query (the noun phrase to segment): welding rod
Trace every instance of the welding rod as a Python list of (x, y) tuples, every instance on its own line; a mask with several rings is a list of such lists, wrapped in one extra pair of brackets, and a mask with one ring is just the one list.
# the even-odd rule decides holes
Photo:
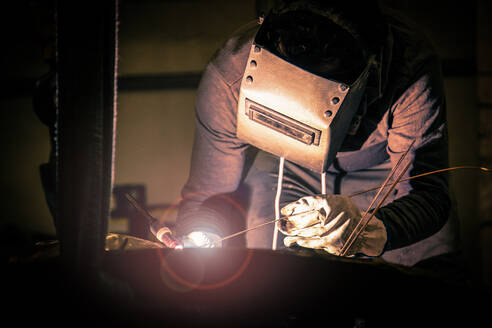
[[(446, 168), (432, 171), (409, 177), (397, 181), (397, 184), (403, 182), (411, 180), (417, 178), (433, 174), (460, 169), (478, 169), (483, 172), (489, 173), (492, 172), (490, 168), (475, 166), (456, 166), (454, 167)], [(245, 233), (267, 225), (274, 223), (283, 219), (287, 219), (289, 216), (285, 217), (282, 217), (278, 219), (271, 220), (250, 228), (235, 233), (225, 237), (220, 240), (221, 241), (235, 237)], [(381, 188), (385, 189), (386, 187), (390, 187), (392, 184), (383, 185), (385, 184), (365, 190), (356, 192), (347, 196), (350, 198), (363, 194), (368, 192), (377, 190)], [(313, 211), (307, 211), (307, 212), (295, 214), (297, 215), (306, 214)], [(317, 194), (313, 196), (320, 196), (323, 194)]]
[(142, 207), (138, 203), (135, 198), (128, 194), (124, 194), (131, 205), (144, 217), (148, 220), (150, 227), (151, 231), (159, 241), (163, 243), (166, 247), (174, 249), (182, 249), (183, 247), (182, 243), (172, 235), (172, 233), (170, 229), (155, 218), (147, 211)]
[(414, 139), (411, 143), (407, 149), (400, 157), (398, 161), (391, 171), (375, 196), (372, 200), (369, 206), (362, 216), (360, 220), (342, 247), (340, 253), (341, 256), (345, 256), (351, 246), (365, 228), (369, 222), (374, 216), (375, 212), (378, 210), (382, 203), (393, 189), (399, 181), (408, 168), (411, 163), (411, 161), (408, 162), (406, 168), (402, 172), (398, 178), (393, 182), (392, 187), (386, 194), (383, 199), (377, 207), (375, 211), (369, 215), (371, 209), (383, 190), (384, 190), (389, 183), (395, 173), (415, 143), (416, 139)]
[(317, 212), (316, 208), (311, 210), (305, 211), (290, 215), (281, 217), (280, 218), (265, 222), (256, 226), (238, 232), (227, 236), (220, 239), (220, 240), (216, 241), (216, 243), (232, 238), (245, 233), (249, 231), (254, 230), (263, 226), (274, 223), (281, 220), (285, 220), (289, 218), (312, 213)]

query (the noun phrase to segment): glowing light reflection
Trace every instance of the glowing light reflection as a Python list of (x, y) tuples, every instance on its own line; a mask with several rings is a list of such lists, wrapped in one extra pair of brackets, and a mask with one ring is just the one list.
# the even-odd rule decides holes
[(188, 233), (188, 238), (198, 247), (210, 247), (210, 246), (212, 243), (210, 239), (208, 238), (206, 234), (200, 231), (196, 231), (189, 234)]
[[(241, 276), (248, 266), (251, 261), (253, 250), (249, 249), (247, 256), (239, 268), (232, 274), (228, 277), (220, 281), (215, 283), (203, 284), (202, 282), (204, 275), (206, 264), (204, 263), (205, 259), (198, 257), (198, 256), (194, 258), (193, 272), (187, 272), (195, 275), (192, 281), (183, 277), (175, 272), (171, 267), (162, 254), (162, 252), (159, 252), (161, 259), (161, 276), (165, 284), (176, 290), (186, 291), (194, 289), (203, 290), (211, 290), (223, 287), (231, 283)], [(168, 278), (172, 278), (173, 282), (179, 283), (180, 287), (171, 283)], [(177, 253), (169, 253), (175, 255)]]

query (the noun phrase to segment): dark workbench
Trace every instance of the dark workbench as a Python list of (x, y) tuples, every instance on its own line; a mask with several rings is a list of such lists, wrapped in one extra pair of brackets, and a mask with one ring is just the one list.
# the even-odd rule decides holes
[(300, 327), (310, 323), (329, 327), (434, 326), (444, 327), (461, 323), (469, 327), (476, 327), (488, 321), (486, 311), (490, 309), (490, 293), (462, 284), (446, 281), (434, 273), (386, 264), (374, 259), (347, 259), (311, 252), (301, 252), (236, 249), (187, 249), (179, 251), (155, 248), (112, 251), (106, 253), (102, 267), (94, 276), (89, 271), (73, 273), (65, 269), (57, 256), (46, 257), (38, 256), (27, 261), (18, 261), (7, 265), (4, 271), (2, 299), (8, 303), (4, 310), (19, 323), (61, 325), (82, 324), (120, 326), (195, 326), (234, 327), (241, 326)]

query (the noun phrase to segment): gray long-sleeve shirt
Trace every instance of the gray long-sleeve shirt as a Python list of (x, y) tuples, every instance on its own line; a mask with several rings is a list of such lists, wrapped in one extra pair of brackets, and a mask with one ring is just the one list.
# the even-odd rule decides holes
[[(388, 39), (378, 58), (381, 69), (370, 78), (366, 93), (366, 110), (356, 134), (346, 137), (334, 163), (328, 171), (334, 182), (328, 185), (328, 192), (346, 194), (381, 184), (389, 171), (415, 139), (414, 146), (406, 158), (412, 162), (403, 178), (448, 166), (447, 132), (444, 94), (439, 60), (430, 43), (412, 24), (392, 13), (386, 16), (389, 26)], [(197, 93), (196, 112), (196, 132), (189, 179), (182, 191), (183, 199), (178, 217), (178, 233), (185, 233), (200, 225), (213, 224), (214, 215), (208, 216), (208, 224), (199, 219), (207, 217), (206, 207), (200, 207), (204, 201), (215, 195), (233, 192), (238, 188), (244, 177), (246, 151), (249, 145), (236, 137), (236, 116), (239, 90), (252, 41), (258, 28), (258, 24), (250, 23), (231, 37), (212, 59), (205, 70)], [(412, 265), (422, 259), (451, 251), (455, 248), (455, 233), (448, 221), (451, 205), (446, 174), (436, 174), (401, 183), (377, 214), (387, 228), (388, 240), (383, 257), (391, 262)], [(287, 178), (294, 198), (304, 196), (302, 188), (296, 190), (295, 186), (312, 179), (313, 173), (289, 162)], [(353, 199), (363, 211), (368, 204), (369, 196)]]

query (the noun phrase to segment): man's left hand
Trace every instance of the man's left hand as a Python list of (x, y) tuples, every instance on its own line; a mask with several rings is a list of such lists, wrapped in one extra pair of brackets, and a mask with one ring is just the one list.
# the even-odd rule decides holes
[[(334, 255), (340, 255), (341, 249), (361, 219), (361, 214), (359, 209), (348, 197), (339, 195), (326, 195), (322, 196), (308, 196), (301, 198), (297, 201), (289, 204), (281, 209), (282, 215), (291, 217), (277, 222), (278, 229), (285, 235), (284, 242), (285, 246), (289, 247), (294, 244), (304, 247), (316, 249), (322, 249)], [(387, 233), (382, 221), (374, 216), (350, 248), (345, 256), (352, 256), (356, 254), (363, 254), (369, 256), (379, 256), (383, 251), (387, 238)], [(295, 216), (290, 216), (304, 212), (309, 212)]]

